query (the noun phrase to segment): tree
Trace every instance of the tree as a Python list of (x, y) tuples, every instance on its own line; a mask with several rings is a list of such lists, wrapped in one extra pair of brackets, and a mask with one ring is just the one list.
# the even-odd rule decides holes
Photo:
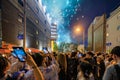
[(65, 42), (61, 42), (58, 48), (59, 48), (59, 51), (62, 52), (64, 51), (64, 48)]
[(56, 51), (54, 52), (58, 51), (58, 47), (56, 42), (54, 42), (53, 49), (53, 51)]

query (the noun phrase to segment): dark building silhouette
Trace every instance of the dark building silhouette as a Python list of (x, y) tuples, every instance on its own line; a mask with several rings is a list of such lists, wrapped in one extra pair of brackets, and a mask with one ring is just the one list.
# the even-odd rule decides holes
[[(10, 43), (10, 45), (23, 46), (24, 30), (24, 24), (26, 24), (26, 47), (29, 48), (42, 49), (42, 47), (46, 47), (50, 48), (50, 38), (51, 34), (50, 25), (48, 22), (47, 18), (43, 10), (42, 5), (39, 4), (38, 0), (0, 0), (0, 44), (1, 42), (0, 46), (5, 47), (7, 47)], [(26, 23), (24, 23), (24, 14), (25, 16), (24, 11), (26, 14)], [(26, 3), (23, 2), (26, 1)], [(24, 8), (25, 6), (25, 10)]]

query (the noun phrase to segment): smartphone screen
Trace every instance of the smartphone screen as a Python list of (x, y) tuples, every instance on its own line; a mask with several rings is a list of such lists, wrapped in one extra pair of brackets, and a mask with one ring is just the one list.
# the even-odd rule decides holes
[(43, 51), (46, 55), (48, 52), (47, 48), (43, 48)]
[(13, 51), (12, 55), (18, 58), (19, 60), (19, 61), (23, 62), (27, 59), (26, 58), (27, 55), (22, 47), (13, 47)]
[(11, 56), (17, 57), (17, 56), (14, 52), (10, 53), (13, 55)]
[(48, 53), (48, 51), (44, 49), (45, 50), (43, 50), (46, 55)]
[(79, 58), (83, 55), (79, 53), (78, 56)]

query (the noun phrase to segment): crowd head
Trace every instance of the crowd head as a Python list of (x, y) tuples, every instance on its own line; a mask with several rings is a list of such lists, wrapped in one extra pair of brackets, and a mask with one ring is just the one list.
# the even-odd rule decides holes
[(0, 56), (0, 78), (2, 78), (5, 74), (7, 70), (9, 67), (9, 62), (7, 58), (6, 58), (1, 55)]

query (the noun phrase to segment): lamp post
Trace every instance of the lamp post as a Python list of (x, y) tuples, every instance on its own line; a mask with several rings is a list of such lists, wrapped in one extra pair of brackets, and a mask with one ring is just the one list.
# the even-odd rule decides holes
[(75, 33), (78, 34), (81, 32), (82, 32), (82, 36), (83, 44), (83, 50), (84, 48), (83, 52), (85, 52), (85, 43), (84, 45), (85, 39), (84, 40), (85, 36), (85, 31), (79, 27), (78, 26), (75, 30)]
[(24, 2), (24, 25), (23, 23), (24, 30), (24, 34), (23, 43), (23, 47), (25, 50), (26, 46), (26, 0), (24, 0), (23, 4)]

